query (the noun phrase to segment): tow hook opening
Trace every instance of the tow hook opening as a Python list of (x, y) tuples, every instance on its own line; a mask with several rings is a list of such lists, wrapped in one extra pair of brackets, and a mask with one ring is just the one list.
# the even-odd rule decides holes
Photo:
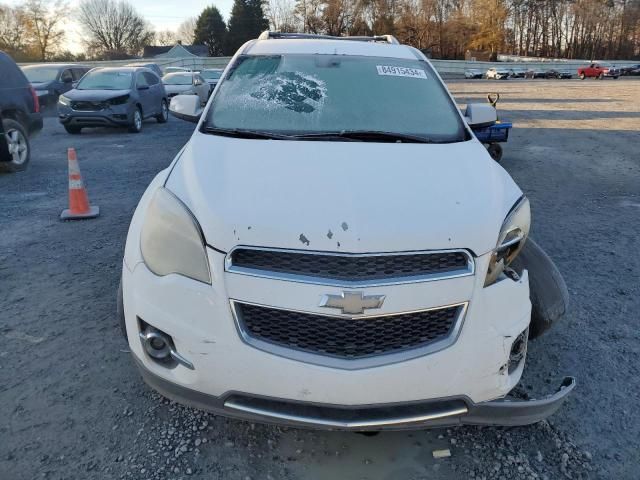
[(528, 328), (518, 335), (514, 341), (511, 346), (509, 358), (508, 371), (509, 374), (513, 373), (520, 365), (526, 355), (528, 335)]
[(166, 368), (174, 368), (179, 364), (189, 369), (194, 370), (193, 364), (177, 352), (175, 345), (171, 336), (157, 328), (154, 327), (138, 318), (141, 343), (145, 352), (152, 361)]

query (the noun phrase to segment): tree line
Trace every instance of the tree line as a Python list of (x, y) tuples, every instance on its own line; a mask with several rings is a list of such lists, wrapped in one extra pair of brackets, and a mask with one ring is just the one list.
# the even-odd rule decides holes
[[(145, 45), (205, 44), (211, 56), (231, 55), (247, 40), (254, 38), (267, 29), (285, 32), (299, 32), (334, 35), (393, 34), (402, 42), (419, 48), (435, 58), (460, 59), (469, 51), (478, 51), (494, 57), (499, 53), (524, 56), (593, 59), (640, 59), (640, 0), (235, 0), (227, 23), (215, 5), (206, 6), (197, 17), (188, 18), (175, 30), (154, 31), (152, 25), (127, 0), (82, 0), (76, 9), (71, 10), (65, 0), (27, 0), (17, 7), (0, 6), (0, 48), (20, 60), (118, 59), (140, 55)], [(70, 17), (80, 26), (85, 53), (78, 56), (64, 51), (66, 22)]]
[(524, 56), (593, 59), (627, 59), (640, 58), (640, 0), (270, 0), (267, 12), (272, 27), (278, 30), (343, 35), (393, 34), (403, 43), (412, 45), (431, 54), (435, 58), (462, 59), (468, 50), (478, 50), (495, 54), (500, 53)]

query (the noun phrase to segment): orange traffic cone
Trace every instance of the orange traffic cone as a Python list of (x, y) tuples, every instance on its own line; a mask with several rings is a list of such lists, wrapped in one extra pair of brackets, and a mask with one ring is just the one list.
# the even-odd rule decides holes
[(99, 207), (90, 205), (87, 193), (84, 186), (81, 175), (77, 158), (76, 153), (74, 148), (68, 148), (69, 191), (69, 209), (63, 210), (60, 216), (61, 220), (83, 219), (94, 218), (99, 215)]

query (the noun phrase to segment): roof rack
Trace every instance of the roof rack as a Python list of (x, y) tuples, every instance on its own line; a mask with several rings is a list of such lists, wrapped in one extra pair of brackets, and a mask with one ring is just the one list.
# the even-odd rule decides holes
[(263, 31), (258, 38), (259, 40), (276, 39), (315, 39), (338, 40), (354, 41), (373, 42), (377, 42), (393, 44), (399, 44), (398, 40), (393, 35), (360, 36), (334, 36), (317, 34), (297, 33), (287, 33), (268, 31)]

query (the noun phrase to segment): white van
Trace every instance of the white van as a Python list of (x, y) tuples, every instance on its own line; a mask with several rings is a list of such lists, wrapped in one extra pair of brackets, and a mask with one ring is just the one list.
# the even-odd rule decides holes
[[(158, 174), (144, 194), (133, 217), (127, 239), (119, 301), (121, 321), (134, 358), (148, 384), (169, 398), (223, 415), (265, 422), (329, 429), (362, 430), (417, 428), (465, 423), (515, 425), (535, 422), (554, 412), (574, 386), (573, 378), (564, 379), (557, 393), (531, 401), (503, 400), (518, 383), (524, 367), (528, 337), (538, 335), (566, 311), (566, 288), (552, 263), (528, 237), (530, 225), (530, 204), (516, 184), (473, 135), (468, 125), (495, 121), (495, 110), (487, 104), (469, 106), (463, 116), (436, 72), (420, 50), (399, 44), (393, 37), (335, 37), (266, 33), (246, 44), (233, 57), (208, 104), (202, 110), (193, 96), (174, 96), (170, 108), (177, 117), (198, 122), (192, 137), (169, 167)], [(530, 294), (530, 273), (534, 272), (542, 290)], [(533, 257), (534, 270), (522, 261)]]

